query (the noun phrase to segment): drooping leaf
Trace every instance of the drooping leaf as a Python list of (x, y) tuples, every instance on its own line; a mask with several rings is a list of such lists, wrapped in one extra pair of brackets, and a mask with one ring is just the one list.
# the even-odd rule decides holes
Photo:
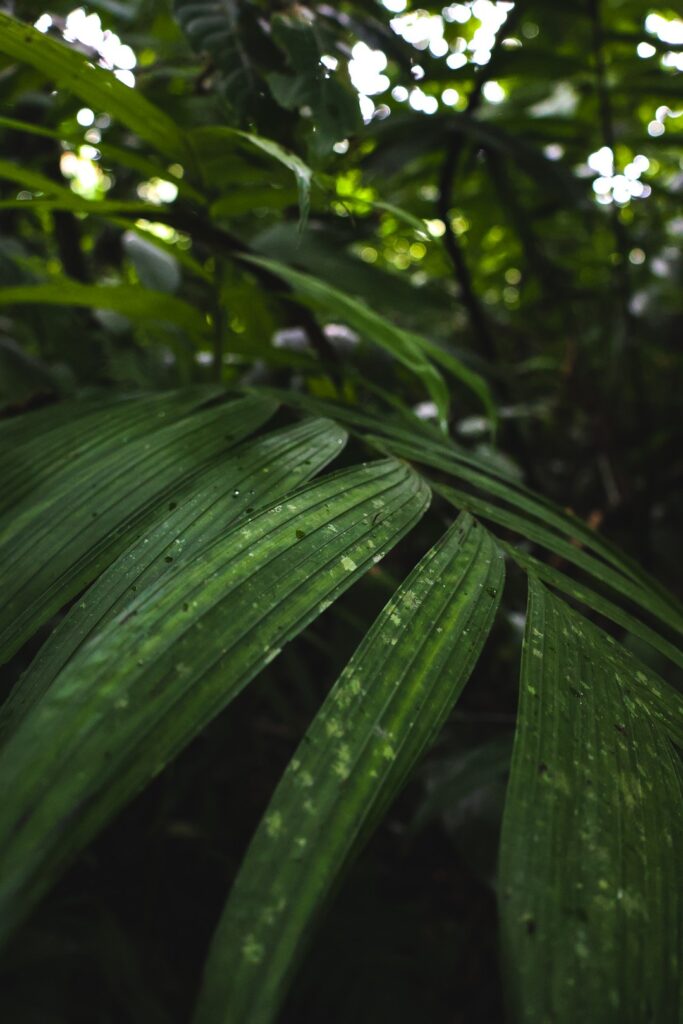
[[(447, 323), (451, 310), (451, 301), (434, 281), (428, 281), (420, 288), (406, 281), (404, 274), (387, 266), (366, 263), (349, 248), (354, 237), (344, 218), (325, 216), (312, 222), (305, 233), (300, 232), (294, 223), (281, 217), (275, 218), (251, 238), (251, 247), (256, 254), (286, 265), (294, 261), (297, 270), (311, 274), (354, 298), (380, 315), (418, 333), (424, 332), (426, 323)], [(328, 188), (328, 194), (335, 194), (328, 179), (316, 173), (315, 181)]]
[(0, 200), (0, 210), (17, 210), (36, 214), (63, 210), (75, 213), (89, 213), (97, 216), (108, 217), (124, 214), (135, 214), (140, 217), (157, 218), (159, 214), (158, 207), (140, 201), (98, 200), (87, 199), (65, 190), (47, 198), (37, 197), (29, 199)]
[(23, 63), (29, 64), (50, 80), (81, 98), (85, 102), (108, 112), (166, 156), (191, 166), (191, 152), (188, 148), (182, 131), (170, 117), (144, 97), (139, 90), (130, 88), (119, 81), (112, 72), (92, 65), (83, 54), (4, 13), (0, 13), (0, 52)]
[(512, 1014), (519, 1022), (551, 1020), (559, 1024), (587, 1020), (605, 1022), (679, 1022), (681, 1010), (680, 946), (683, 915), (680, 849), (683, 838), (681, 757), (671, 743), (683, 741), (683, 700), (594, 625), (585, 620), (531, 577), (520, 685), (520, 705), (500, 854), (500, 897), (503, 956)]
[(128, 547), (101, 575), (58, 625), (0, 709), (0, 735), (6, 735), (47, 690), (56, 676), (88, 638), (125, 609), (132, 599), (166, 573), (170, 566), (186, 563), (223, 534), (239, 519), (313, 476), (339, 454), (346, 435), (339, 427), (325, 420), (312, 420), (243, 444), (174, 489), (172, 500), (158, 504), (146, 524), (145, 535)]
[(308, 730), (277, 789), (255, 835), (213, 940), (195, 1022), (202, 1024), (248, 1020), (263, 1024), (274, 1019), (298, 956), (341, 870), (377, 824), (426, 747), (431, 743), (460, 694), (488, 636), (500, 598), (504, 575), (503, 560), (491, 535), (465, 514), (424, 558), (397, 591), (364, 638)]
[(531, 572), (538, 578), (563, 593), (569, 595), (646, 642), (676, 665), (683, 669), (683, 653), (680, 648), (616, 604), (579, 582), (517, 547), (498, 541), (503, 550), (523, 568)]
[(0, 115), (0, 128), (5, 128), (11, 130), (20, 131), (35, 135), (52, 139), (59, 142), (61, 138), (60, 133), (46, 127), (21, 120)]
[[(474, 486), (488, 496), (496, 497), (562, 533), (581, 541), (584, 546), (634, 579), (648, 579), (643, 570), (615, 546), (579, 519), (540, 494), (511, 479), (491, 465), (486, 465), (473, 453), (447, 439), (441, 441), (398, 437), (384, 446), (401, 456), (441, 470)], [(661, 591), (661, 585), (651, 581)]]
[[(54, 431), (98, 410), (102, 412), (118, 404), (139, 401), (139, 395), (132, 398), (124, 392), (103, 392), (93, 389), (84, 393), (77, 399), (69, 399), (59, 402), (54, 402), (22, 414), (0, 419), (0, 466), (4, 472), (6, 468), (5, 460), (9, 454), (10, 448), (42, 436), (51, 436)], [(196, 393), (192, 398), (196, 400)]]
[[(421, 438), (406, 440), (398, 438), (377, 445), (378, 449), (411, 459), (444, 471), (474, 486), (488, 497), (496, 497), (531, 517), (528, 521), (531, 530), (535, 522), (551, 529), (592, 552), (630, 580), (645, 594), (651, 595), (652, 603), (663, 619), (680, 631), (683, 627), (683, 609), (677, 599), (618, 548), (574, 515), (569, 514), (541, 495), (503, 475), (492, 466), (487, 466), (470, 453), (451, 445)], [(512, 528), (526, 536), (527, 526), (523, 526), (523, 520), (518, 516)], [(494, 507), (489, 503), (488, 508), (493, 511)], [(511, 525), (512, 519), (504, 525)]]
[[(163, 161), (129, 148), (118, 146), (105, 139), (97, 143), (104, 167), (117, 164), (139, 171), (144, 177), (151, 178), (155, 177), (166, 178), (170, 170)], [(74, 146), (80, 145), (82, 136), (80, 129), (71, 131), (63, 123), (58, 131), (24, 121), (0, 116), (0, 127), (48, 138), (58, 142), (70, 141)], [(170, 172), (179, 194), (201, 206), (206, 205), (206, 200), (202, 193), (192, 186), (187, 179)], [(73, 194), (73, 199), (80, 198)]]
[[(42, 489), (38, 497), (31, 495), (22, 507), (14, 508), (5, 516), (0, 547), (0, 585), (5, 599), (0, 614), (0, 657), (6, 659), (49, 617), (85, 586), (142, 531), (167, 493), (253, 430), (273, 413), (273, 406), (269, 401), (249, 398), (201, 412), (131, 440), (119, 433), (113, 445), (103, 451), (89, 448), (81, 459), (74, 459)], [(104, 418), (104, 425), (111, 430), (111, 418)]]
[[(209, 162), (204, 160), (204, 156), (210, 154), (213, 160), (227, 144), (229, 152), (246, 144), (274, 159), (293, 174), (296, 183), (300, 210), (300, 229), (304, 228), (310, 209), (310, 196), (313, 173), (310, 167), (297, 155), (276, 142), (254, 133), (222, 126), (208, 126), (194, 129), (188, 137), (196, 153), (201, 167), (210, 166)], [(212, 208), (215, 214), (220, 214), (221, 208), (220, 203)], [(207, 177), (207, 185), (211, 184), (210, 173)]]
[(457, 508), (468, 509), (488, 520), (509, 528), (566, 560), (618, 594), (629, 599), (645, 611), (657, 616), (660, 620), (679, 632), (683, 632), (683, 624), (677, 610), (644, 583), (632, 580), (628, 575), (603, 562), (563, 537), (525, 517), (519, 516), (489, 502), (449, 486), (435, 485), (435, 489)]
[[(0, 179), (10, 181), (30, 190), (44, 192), (49, 196), (54, 195), (70, 198), (72, 194), (68, 187), (36, 170), (5, 159), (0, 159)], [(25, 203), (26, 199), (19, 202)]]
[(490, 393), (484, 380), (426, 338), (399, 328), (363, 305), (353, 297), (310, 275), (302, 273), (280, 263), (258, 257), (249, 257), (248, 262), (261, 266), (287, 281), (298, 294), (320, 310), (337, 315), (371, 342), (383, 348), (409, 369), (421, 380), (436, 405), (443, 425), (448, 418), (449, 394), (443, 377), (434, 363), (439, 362), (476, 394), (488, 408), (492, 407)]
[[(630, 596), (648, 612), (655, 612), (670, 626), (680, 628), (681, 617), (677, 600), (614, 545), (580, 520), (509, 477), (477, 455), (459, 446), (448, 437), (434, 436), (426, 423), (415, 418), (413, 428), (348, 407), (303, 395), (292, 396), (271, 388), (267, 393), (313, 413), (336, 416), (379, 452), (403, 456), (461, 478), (486, 494), (500, 498), (526, 515), (521, 516), (453, 488), (436, 488), (458, 507), (467, 508), (545, 546), (553, 553), (574, 562), (576, 553), (582, 568), (602, 583), (609, 582), (619, 595)], [(541, 576), (553, 573), (555, 578), (547, 580), (646, 641), (676, 664), (681, 664), (681, 651), (663, 636), (613, 602), (580, 583), (531, 558)], [(531, 557), (511, 547), (510, 554), (519, 562)], [(592, 558), (581, 551), (582, 546), (607, 564)], [(385, 438), (366, 432), (383, 429)]]
[(45, 284), (28, 285), (0, 288), (0, 306), (9, 306), (21, 304), (36, 304), (59, 305), (111, 310), (123, 316), (144, 321), (165, 322), (183, 328), (193, 337), (207, 336), (208, 328), (205, 316), (196, 308), (183, 300), (165, 293), (128, 285), (105, 286), (87, 285), (64, 277)]
[(425, 484), (405, 465), (388, 460), (333, 475), (290, 496), (219, 539), (186, 564), (179, 565), (136, 596), (121, 615), (98, 632), (76, 654), (14, 732), (0, 754), (0, 772), (7, 795), (0, 805), (0, 927), (5, 937), (49, 887), (66, 863), (122, 805), (164, 767), (283, 647), (403, 536), (424, 513), (430, 498)]

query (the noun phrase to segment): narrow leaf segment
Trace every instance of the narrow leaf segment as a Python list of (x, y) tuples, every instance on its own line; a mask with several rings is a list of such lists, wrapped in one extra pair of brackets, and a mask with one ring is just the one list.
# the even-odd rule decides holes
[(445, 380), (435, 363), (439, 363), (478, 396), (490, 413), (493, 407), (488, 385), (479, 375), (425, 337), (398, 327), (388, 320), (367, 308), (363, 303), (317, 278), (271, 260), (250, 256), (245, 261), (262, 267), (283, 278), (299, 295), (313, 306), (325, 313), (338, 316), (373, 343), (383, 348), (413, 373), (423, 384), (436, 405), (444, 431), (448, 419), (449, 393)]
[(333, 688), (290, 763), (253, 840), (213, 942), (195, 1024), (241, 1021), (262, 1024), (273, 1020), (286, 989), (287, 980), (325, 900), (348, 859), (377, 824), (425, 748), (431, 743), (468, 679), (488, 635), (499, 602), (504, 572), (502, 556), (488, 531), (464, 514), (420, 563), (385, 607)]
[[(112, 435), (110, 417), (96, 420), (92, 431), (103, 430), (107, 440), (102, 446), (86, 444), (81, 456), (62, 463), (61, 471), (42, 488), (38, 501), (29, 497), (4, 517), (0, 555), (0, 589), (5, 600), (0, 614), (0, 660), (8, 658), (49, 617), (93, 580), (142, 530), (170, 490), (195, 475), (202, 466), (219, 457), (272, 414), (275, 405), (268, 400), (249, 398), (204, 410), (158, 429), (159, 419), (143, 420), (148, 427), (147, 433)], [(25, 472), (25, 466), (18, 465), (18, 473)]]
[(520, 706), (502, 836), (499, 885), (503, 954), (513, 1018), (521, 1022), (640, 1024), (646, 1020), (675, 1024), (681, 1020), (681, 950), (683, 893), (680, 850), (683, 842), (682, 777), (679, 750), (683, 737), (683, 702), (678, 694), (607, 636), (530, 577), (530, 595), (520, 683)]
[(407, 465), (388, 460), (335, 474), (292, 495), (212, 543), (187, 563), (180, 564), (136, 596), (123, 612), (88, 639), (14, 731), (0, 754), (3, 794), (0, 803), (0, 935), (4, 938), (43, 894), (73, 855), (137, 792), (141, 789), (293, 638), (402, 537), (426, 511), (430, 495), (427, 487)]
[(194, 557), (238, 521), (314, 475), (339, 454), (347, 435), (335, 424), (322, 420), (310, 420), (294, 427), (278, 431), (242, 445), (173, 491), (172, 499), (158, 504), (143, 536), (123, 552), (70, 610), (37, 654), (29, 668), (0, 709), (0, 736), (9, 733), (49, 687), (58, 673), (88, 637), (125, 609), (135, 596), (172, 569)]

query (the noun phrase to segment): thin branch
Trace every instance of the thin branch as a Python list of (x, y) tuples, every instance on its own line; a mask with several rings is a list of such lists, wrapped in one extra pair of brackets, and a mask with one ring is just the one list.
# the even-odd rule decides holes
[(475, 290), (464, 253), (450, 223), (450, 211), (452, 204), (453, 184), (463, 148), (463, 137), (462, 132), (452, 135), (448, 144), (438, 183), (439, 194), (437, 204), (438, 215), (445, 226), (443, 243), (453, 267), (462, 302), (466, 309), (483, 355), (491, 362), (495, 362), (497, 354), (495, 344)]
[[(463, 250), (452, 227), (449, 214), (453, 201), (454, 187), (466, 142), (466, 136), (462, 128), (457, 128), (449, 135), (438, 183), (437, 213), (445, 227), (443, 243), (452, 264), (463, 302), (481, 350), (490, 362), (495, 363), (497, 355), (495, 342), (475, 289)], [(521, 4), (518, 3), (498, 33), (490, 61), (478, 72), (461, 120), (474, 117), (481, 103), (485, 84), (493, 77), (500, 50), (500, 41), (513, 30), (521, 14)]]
[(213, 320), (213, 370), (215, 381), (220, 382), (222, 378), (224, 345), (225, 317), (222, 299), (223, 273), (223, 259), (217, 255), (215, 265), (214, 285), (215, 297)]
[[(614, 241), (618, 257), (613, 276), (615, 294), (620, 312), (623, 334), (622, 342), (624, 358), (636, 406), (637, 437), (653, 437), (653, 421), (651, 405), (646, 390), (644, 368), (635, 332), (635, 319), (630, 309), (631, 287), (629, 268), (629, 243), (627, 233), (618, 206), (613, 202), (610, 210)], [(616, 139), (614, 127), (614, 118), (607, 74), (605, 31), (601, 15), (600, 0), (587, 0), (589, 16), (591, 21), (596, 88), (602, 137), (605, 146), (609, 147), (616, 165)], [(637, 533), (641, 544), (641, 557), (647, 563), (650, 559), (650, 507), (648, 495), (654, 488), (655, 483), (652, 462), (648, 459), (646, 463), (647, 484), (639, 504)]]

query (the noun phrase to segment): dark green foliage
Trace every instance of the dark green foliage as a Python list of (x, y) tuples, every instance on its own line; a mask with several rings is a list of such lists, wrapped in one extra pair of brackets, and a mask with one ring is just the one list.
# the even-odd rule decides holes
[(305, 1024), (385, 1021), (674, 1024), (681, 1020), (681, 751), (680, 450), (680, 81), (682, 21), (632, 0), (500, 5), (385, 3), (294, 4), (261, 0), (100, 0), (81, 12), (56, 0), (47, 21), (40, 5), (24, 1), (0, 16), (0, 661), (0, 1017), (16, 1024)]

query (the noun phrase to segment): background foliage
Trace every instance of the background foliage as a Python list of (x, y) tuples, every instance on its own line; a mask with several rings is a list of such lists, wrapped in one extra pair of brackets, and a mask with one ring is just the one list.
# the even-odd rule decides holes
[[(141, 558), (142, 535), (167, 543), (166, 511), (200, 508), (227, 478), (236, 519), (304, 484), (341, 451), (337, 469), (386, 452), (425, 467), (436, 492), (430, 513), (416, 524), (422, 484), (390, 477), (411, 515), (386, 526), (386, 547), (402, 542), (311, 624), (78, 856), (6, 949), (0, 1008), (13, 1023), (189, 1020), (220, 906), (278, 781), (305, 731), (314, 750), (330, 714), (321, 703), (380, 610), (462, 507), (489, 522), (507, 553), (507, 582), (493, 626), (483, 605), (471, 613), (492, 632), (463, 695), (406, 790), (398, 767), (385, 784), (386, 817), (330, 904), (282, 1011), (282, 1021), (419, 1019), (448, 1022), (503, 1019), (498, 945), (509, 963), (520, 936), (550, 935), (568, 987), (546, 992), (544, 962), (507, 974), (507, 1003), (519, 1019), (540, 1020), (550, 998), (559, 1019), (678, 1020), (679, 992), (656, 964), (676, 952), (681, 925), (662, 914), (664, 885), (676, 887), (676, 867), (661, 844), (648, 845), (672, 806), (671, 843), (680, 827), (679, 698), (659, 677), (678, 683), (682, 658), (674, 645), (681, 550), (680, 296), (682, 23), (674, 11), (631, 0), (441, 4), (392, 2), (303, 5), (242, 0), (106, 0), (88, 5), (15, 3), (0, 18), (0, 393), (6, 497), (3, 501), (5, 694), (33, 661), (28, 712), (16, 690), (4, 707), (9, 817), (25, 788), (56, 772), (70, 720), (44, 744), (30, 708), (56, 679), (90, 679), (97, 668), (76, 652), (96, 613), (63, 612), (107, 566), (87, 597), (121, 613), (125, 596), (111, 583), (128, 551)], [(657, 936), (650, 961), (615, 908), (590, 935), (591, 982), (570, 988), (588, 922), (568, 913), (561, 886), (538, 917), (522, 900), (526, 870), (543, 880), (582, 825), (587, 850), (623, 827), (557, 778), (552, 814), (535, 825), (533, 810), (553, 759), (586, 764), (596, 755), (600, 808), (615, 802), (609, 779), (623, 778), (622, 807), (653, 786), (636, 841), (606, 851), (643, 888), (645, 932)], [(519, 726), (497, 879), (498, 847), (518, 702), (519, 648), (525, 625), (525, 569), (575, 600), (591, 624), (534, 582), (526, 625)], [(576, 710), (555, 659), (589, 675), (599, 696)], [(342, 503), (345, 488), (381, 485), (354, 475), (301, 492)], [(243, 911), (277, 878), (240, 875)], [(435, 557), (456, 590), (462, 567), (444, 540)], [(636, 674), (645, 674), (617, 715), (619, 673)], [(196, 543), (219, 540), (226, 521), (201, 520)], [(12, 754), (11, 734), (25, 715), (32, 743)], [(517, 894), (498, 929), (495, 896), (507, 886)], [(599, 890), (604, 875), (597, 858), (576, 883)], [(532, 645), (549, 621), (563, 653)], [(606, 978), (619, 979), (618, 1000), (598, 1010)], [(236, 406), (214, 402), (224, 389), (253, 391)], [(46, 859), (31, 900), (59, 873)], [(646, 753), (636, 766), (625, 753), (625, 733)], [(257, 472), (280, 465), (281, 481), (267, 488)], [(224, 465), (225, 440), (248, 443)], [(247, 441), (273, 415), (268, 427), (290, 430)], [(121, 647), (133, 678), (149, 678)], [(307, 519), (296, 539), (315, 549)], [(555, 679), (538, 708), (528, 697)], [(96, 485), (102, 502), (95, 512), (85, 489)], [(364, 725), (347, 711), (360, 749)], [(275, 796), (289, 808), (286, 773)], [(450, 679), (446, 712), (462, 686)], [(621, 641), (614, 655), (599, 625)], [(55, 625), (57, 640), (33, 658)], [(303, 412), (327, 418), (294, 426)], [(100, 649), (118, 652), (114, 630)], [(406, 774), (419, 750), (405, 752)]]

